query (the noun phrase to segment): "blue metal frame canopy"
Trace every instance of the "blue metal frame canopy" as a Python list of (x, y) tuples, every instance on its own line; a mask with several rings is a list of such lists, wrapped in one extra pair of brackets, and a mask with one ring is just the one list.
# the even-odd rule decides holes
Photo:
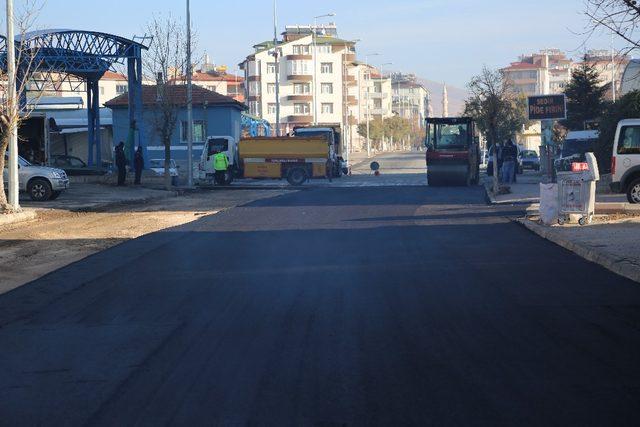
[[(142, 147), (146, 160), (146, 141), (144, 137), (142, 114), (142, 50), (147, 50), (146, 46), (138, 42), (114, 35), (100, 32), (63, 29), (51, 29), (31, 32), (17, 36), (15, 40), (16, 48), (23, 55), (15, 55), (21, 60), (17, 65), (18, 86), (38, 73), (38, 79), (33, 81), (35, 87), (39, 92), (46, 84), (53, 85), (56, 90), (66, 81), (70, 83), (69, 76), (74, 76), (86, 84), (88, 116), (88, 163), (93, 166), (95, 150), (95, 163), (101, 165), (100, 119), (99, 81), (107, 70), (112, 69), (114, 64), (126, 64), (128, 77), (129, 117), (131, 126), (137, 126), (139, 143)], [(0, 35), (0, 66), (6, 70), (6, 37)], [(22, 105), (26, 105), (26, 94), (23, 94)]]

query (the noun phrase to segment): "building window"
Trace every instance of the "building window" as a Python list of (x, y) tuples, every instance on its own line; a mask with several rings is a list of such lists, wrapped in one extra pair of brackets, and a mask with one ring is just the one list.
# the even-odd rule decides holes
[(288, 61), (289, 75), (309, 75), (309, 65), (310, 61), (302, 60), (292, 60), (294, 61)]
[(294, 106), (294, 113), (297, 115), (308, 115), (310, 110), (309, 105), (310, 104), (304, 103), (295, 103)]
[(275, 94), (275, 91), (276, 87), (275, 83), (267, 83), (267, 94)]
[(216, 92), (217, 87), (214, 85), (209, 85), (205, 87), (207, 88), (206, 89), (210, 91)]
[(381, 109), (382, 107), (382, 100), (380, 99), (374, 99), (374, 108), (377, 109)]
[(309, 53), (309, 46), (307, 45), (294, 45), (293, 48), (293, 53), (297, 55), (308, 55)]
[(259, 102), (255, 101), (250, 101), (249, 104), (249, 110), (250, 114), (255, 116), (259, 116), (261, 115), (260, 111), (260, 107)]
[(374, 93), (382, 93), (382, 84), (379, 82), (375, 82), (374, 85)]
[(305, 94), (309, 94), (311, 92), (310, 83), (294, 83), (294, 94), (299, 95)]
[(275, 115), (276, 113), (276, 104), (274, 103), (269, 103), (267, 106), (267, 110), (268, 114)]
[(333, 114), (334, 110), (333, 105), (333, 103), (322, 103), (321, 106), (321, 110), (323, 114)]
[(275, 74), (276, 72), (276, 63), (267, 63), (267, 74)]
[(324, 94), (333, 94), (333, 84), (331, 83), (321, 83), (321, 93)]
[(119, 95), (123, 94), (128, 92), (128, 86), (126, 85), (125, 85), (120, 84), (116, 85), (116, 93)]
[(332, 74), (333, 72), (333, 63), (327, 62), (325, 63), (321, 63), (321, 73), (324, 74)]
[(332, 50), (331, 45), (317, 45), (317, 53), (322, 54), (327, 54), (332, 53)]
[[(194, 120), (193, 125), (193, 141), (197, 143), (201, 143), (205, 141), (206, 130), (205, 121), (201, 120)], [(188, 125), (186, 121), (182, 121), (181, 131), (182, 137), (182, 142), (186, 143), (188, 139), (187, 131), (188, 129)]]
[(104, 95), (105, 91), (105, 90), (104, 86), (101, 86), (99, 87), (100, 95)]
[(255, 81), (251, 81), (250, 83), (249, 81), (249, 96), (259, 96), (260, 94), (260, 82)]

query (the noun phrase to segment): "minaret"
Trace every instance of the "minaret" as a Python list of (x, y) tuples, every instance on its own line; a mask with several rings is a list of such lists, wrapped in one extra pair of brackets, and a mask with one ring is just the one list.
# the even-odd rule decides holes
[(443, 96), (442, 105), (443, 113), (442, 117), (447, 117), (449, 116), (448, 107), (448, 96), (446, 82), (443, 87)]

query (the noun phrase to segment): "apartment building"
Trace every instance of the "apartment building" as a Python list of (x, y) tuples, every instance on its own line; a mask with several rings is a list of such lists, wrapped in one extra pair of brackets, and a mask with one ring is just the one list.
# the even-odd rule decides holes
[(230, 97), (240, 102), (245, 102), (244, 89), (244, 78), (240, 76), (227, 73), (223, 71), (207, 71), (199, 70), (194, 72), (192, 79), (193, 84), (218, 93), (222, 95)]
[(416, 76), (412, 74), (395, 73), (391, 75), (393, 96), (393, 112), (399, 116), (408, 119), (422, 127), (424, 126), (425, 120), (429, 115), (429, 94), (426, 88), (418, 82)]
[(512, 82), (515, 90), (528, 96), (539, 94), (557, 94), (563, 92), (571, 78), (571, 73), (574, 62), (561, 51), (557, 49), (544, 49), (537, 53), (521, 56), (519, 60), (502, 69), (504, 76)]
[[(87, 102), (86, 84), (81, 80), (72, 76), (51, 74), (46, 77), (50, 80), (40, 80), (41, 75), (35, 72), (30, 83), (31, 90), (38, 92), (42, 89), (42, 96), (53, 97), (73, 97), (82, 99), (82, 103), (86, 108)], [(103, 76), (99, 83), (99, 92), (101, 107), (108, 101), (128, 91), (128, 79), (124, 74), (108, 71)]]
[(351, 69), (355, 68), (355, 42), (338, 38), (335, 25), (331, 24), (324, 26), (287, 26), (278, 45), (277, 55), (280, 61), (276, 62), (273, 40), (254, 45), (255, 52), (247, 57), (239, 66), (244, 72), (246, 100), (251, 114), (276, 124), (276, 72), (279, 79), (279, 96), (281, 132), (286, 133), (292, 131), (295, 126), (313, 124), (342, 124), (349, 123), (349, 109), (357, 103), (357, 87), (358, 80)]
[[(622, 87), (622, 81), (625, 70), (631, 59), (628, 55), (613, 54), (611, 50), (588, 50), (582, 60), (573, 64), (573, 68), (577, 68), (585, 62), (593, 66), (599, 73), (601, 80), (601, 84), (610, 86), (605, 96), (608, 100), (613, 100), (615, 94), (619, 98)], [(611, 82), (615, 83), (615, 93), (612, 89)]]

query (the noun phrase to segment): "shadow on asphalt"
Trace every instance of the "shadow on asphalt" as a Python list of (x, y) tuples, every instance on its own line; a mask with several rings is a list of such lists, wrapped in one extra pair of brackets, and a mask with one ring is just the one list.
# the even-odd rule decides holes
[(351, 206), (414, 205), (418, 206), (427, 205), (486, 205), (484, 187), (430, 187), (426, 186), (391, 186), (369, 187), (346, 187), (316, 188), (306, 193), (309, 197), (299, 198), (295, 193), (287, 194), (274, 198), (260, 200), (243, 205), (243, 207), (265, 207), (284, 206), (288, 207), (311, 206)]

